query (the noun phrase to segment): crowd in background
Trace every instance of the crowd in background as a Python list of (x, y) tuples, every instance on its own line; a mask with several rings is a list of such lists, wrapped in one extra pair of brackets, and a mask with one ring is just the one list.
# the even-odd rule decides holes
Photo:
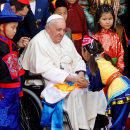
[[(57, 75), (61, 73), (65, 75), (65, 72), (60, 72), (51, 64), (49, 60), (41, 60), (39, 56), (49, 59), (49, 51), (51, 52), (55, 51), (59, 55), (63, 55), (60, 59), (60, 70), (67, 68), (73, 71), (78, 68), (78, 75), (83, 80), (69, 80), (73, 77), (68, 77), (63, 81), (70, 82), (76, 81), (79, 87), (87, 88), (88, 87), (90, 91), (95, 92), (95, 91), (102, 96), (101, 90), (105, 90), (103, 94), (108, 96), (108, 103), (106, 107), (106, 98), (103, 98), (99, 108), (98, 109), (95, 117), (90, 119), (88, 124), (86, 116), (87, 107), (86, 109), (87, 104), (83, 104), (80, 102), (86, 101), (79, 93), (77, 88), (70, 94), (68, 99), (65, 100), (66, 104), (66, 110), (68, 113), (74, 130), (81, 129), (87, 129), (90, 124), (91, 129), (97, 130), (104, 128), (108, 125), (108, 129), (113, 130), (118, 127), (123, 130), (129, 113), (129, 91), (130, 81), (125, 76), (130, 77), (130, 40), (129, 42), (130, 34), (130, 24), (129, 26), (130, 18), (130, 0), (58, 0), (6, 0), (0, 0), (0, 59), (0, 73), (1, 71), (0, 80), (0, 109), (5, 110), (7, 115), (8, 111), (11, 113), (7, 123), (0, 123), (0, 130), (15, 129), (20, 129), (20, 112), (18, 95), (22, 97), (22, 91), (20, 87), (20, 77), (25, 73), (24, 70), (31, 70), (32, 72), (39, 73), (46, 79), (52, 79), (51, 76), (55, 76), (55, 72), (57, 71)], [(50, 36), (55, 36), (52, 27), (49, 22), (54, 20), (56, 24), (59, 18), (59, 27), (61, 24), (66, 26), (62, 35), (63, 41), (61, 38), (60, 42), (63, 47), (55, 45), (52, 46), (52, 51), (49, 47), (45, 48), (40, 45), (40, 37), (46, 47), (46, 43), (57, 43), (59, 42), (52, 40), (56, 38)], [(83, 109), (81, 113), (77, 104), (73, 107), (68, 106), (73, 103), (78, 102)], [(84, 79), (84, 71), (89, 77), (90, 83)], [(47, 37), (48, 41), (44, 43), (44, 41), (40, 35), (44, 32), (43, 38)], [(68, 55), (69, 47), (72, 49), (73, 54)], [(44, 64), (46, 70), (42, 74), (42, 65)], [(44, 125), (44, 117), (42, 115), (41, 125)], [(8, 101), (8, 95), (13, 95), (9, 102)], [(105, 107), (107, 113), (101, 114)], [(18, 58), (23, 61), (22, 66), (19, 62)], [(108, 120), (113, 123), (110, 128)], [(74, 99), (75, 92), (79, 96)], [(112, 121), (110, 118), (106, 118), (105, 116), (112, 116)], [(66, 40), (68, 48), (64, 47)], [(33, 57), (34, 59), (29, 63), (27, 62)], [(119, 81), (114, 81), (114, 75)], [(52, 54), (51, 61), (55, 60)], [(121, 102), (120, 107), (117, 105), (119, 101)], [(14, 31), (7, 30), (11, 27)], [(11, 118), (13, 123), (9, 123), (9, 122)], [(71, 108), (78, 111), (71, 111)], [(39, 44), (35, 46), (35, 41)], [(31, 68), (28, 64), (32, 64), (32, 68)], [(5, 6), (6, 1), (9, 5)], [(100, 102), (95, 99), (94, 102)], [(82, 117), (78, 116), (80, 112)], [(0, 120), (2, 121), (2, 116), (0, 116)], [(75, 60), (71, 58), (75, 56)], [(105, 67), (101, 65), (105, 63)], [(119, 117), (119, 113), (123, 114)], [(84, 122), (80, 122), (83, 118)], [(41, 65), (38, 64), (44, 62), (45, 62)], [(102, 83), (107, 86), (102, 86)], [(4, 113), (1, 110), (1, 115)], [(119, 80), (120, 76), (123, 78)], [(7, 90), (9, 92), (6, 96)], [(8, 61), (9, 57), (11, 61)], [(110, 72), (106, 72), (107, 69)], [(56, 79), (51, 81), (57, 81)], [(64, 61), (67, 65), (65, 66)], [(123, 90), (121, 90), (123, 85)], [(8, 66), (9, 72), (7, 69)], [(72, 43), (72, 45), (68, 45)], [(95, 107), (97, 109), (96, 104)]]

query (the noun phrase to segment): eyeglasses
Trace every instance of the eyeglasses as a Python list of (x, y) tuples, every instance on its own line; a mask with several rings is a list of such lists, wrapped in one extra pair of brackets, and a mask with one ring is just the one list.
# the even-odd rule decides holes
[(27, 15), (24, 15), (19, 11), (18, 11), (20, 16), (22, 16), (23, 18)]

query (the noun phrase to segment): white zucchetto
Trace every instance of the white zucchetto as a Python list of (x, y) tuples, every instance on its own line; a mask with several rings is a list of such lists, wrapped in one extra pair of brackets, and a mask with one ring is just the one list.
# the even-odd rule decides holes
[(48, 18), (46, 23), (47, 23), (55, 19), (61, 18), (64, 19), (61, 15), (55, 14), (52, 15)]

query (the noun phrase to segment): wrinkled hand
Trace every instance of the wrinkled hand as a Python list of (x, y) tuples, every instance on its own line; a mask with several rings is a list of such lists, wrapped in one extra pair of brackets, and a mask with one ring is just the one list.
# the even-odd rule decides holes
[(89, 84), (89, 83), (86, 79), (85, 77), (80, 77), (80, 79), (77, 83), (79, 87), (83, 88), (87, 88)]
[(38, 23), (41, 22), (41, 19), (38, 19), (36, 22), (36, 26), (38, 30), (39, 28), (39, 27)]
[(27, 46), (29, 42), (30, 38), (26, 37), (23, 37), (17, 42), (18, 48), (22, 48)]
[(78, 83), (78, 81), (81, 81), (81, 76), (79, 75), (75, 76), (74, 75), (71, 82), (76, 83)]
[(83, 77), (84, 77), (84, 72), (80, 72), (79, 71), (78, 76)]

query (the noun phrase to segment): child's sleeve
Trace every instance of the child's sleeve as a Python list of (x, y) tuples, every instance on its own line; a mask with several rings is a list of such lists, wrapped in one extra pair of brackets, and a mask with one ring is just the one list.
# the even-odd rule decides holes
[(99, 69), (98, 70), (95, 75), (96, 76), (92, 75), (91, 76), (89, 79), (90, 84), (88, 88), (90, 91), (94, 91), (93, 92), (102, 90), (102, 89), (106, 86), (102, 84), (102, 82)]

